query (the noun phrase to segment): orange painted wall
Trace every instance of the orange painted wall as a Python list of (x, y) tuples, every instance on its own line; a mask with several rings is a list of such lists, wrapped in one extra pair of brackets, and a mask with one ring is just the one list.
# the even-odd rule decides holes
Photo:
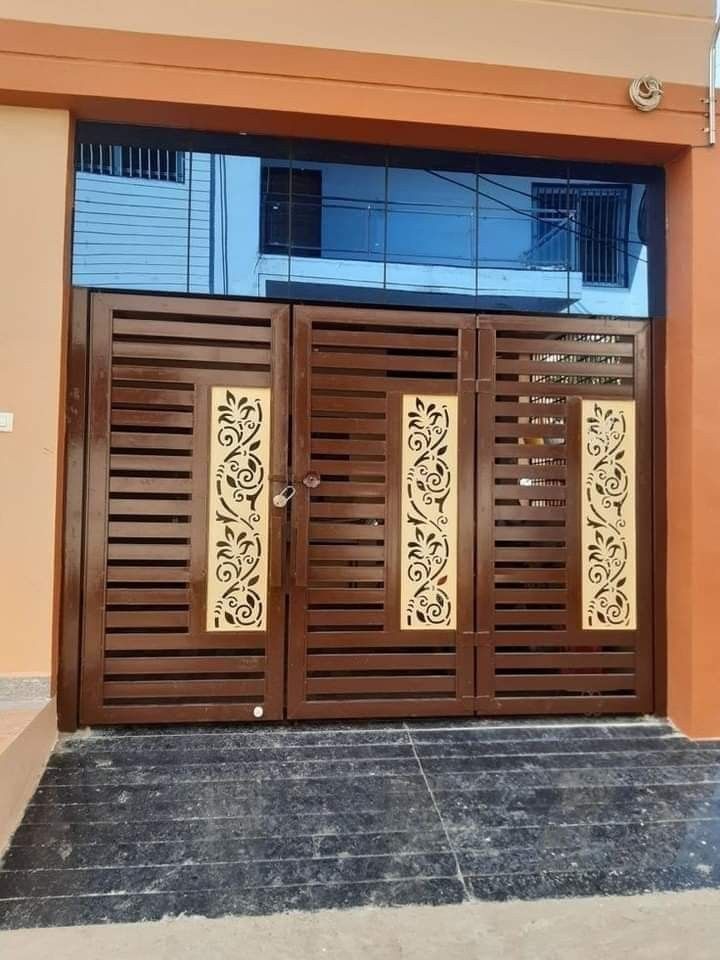
[(453, 0), (443, 5), (434, 0), (355, 0), (341, 4), (333, 0), (315, 0), (304, 4), (291, 0), (177, 0), (171, 5), (140, 0), (125, 0), (121, 3), (99, 3), (94, 0), (3, 0), (3, 17), (142, 32), (231, 39), (528, 67), (626, 77), (652, 72), (670, 82), (703, 83), (709, 24), (714, 14), (714, 0)]
[(669, 166), (669, 285), (667, 362), (668, 518), (668, 707), (671, 718), (686, 732), (695, 737), (720, 736), (720, 632), (717, 601), (720, 596), (720, 404), (717, 387), (720, 364), (720, 287), (717, 282), (720, 212), (720, 147), (690, 150)]
[[(79, 117), (216, 129), (311, 135), (476, 150), (667, 164), (669, 177), (668, 464), (668, 597), (670, 714), (684, 730), (697, 736), (720, 735), (720, 660), (713, 600), (720, 595), (720, 560), (718, 556), (720, 444), (714, 388), (720, 361), (720, 314), (716, 238), (720, 221), (720, 148), (705, 148), (702, 86), (669, 85), (661, 111), (641, 115), (626, 102), (627, 79), (486, 65), (251, 43), (0, 22), (0, 101), (53, 105), (65, 111), (18, 111), (1, 132), (11, 147), (0, 163), (9, 164), (15, 184), (32, 181), (34, 190), (10, 191), (4, 208), (18, 214), (22, 197), (26, 227), (0, 236), (0, 262), (13, 273), (0, 294), (6, 324), (0, 328), (12, 350), (0, 359), (0, 409), (14, 404), (31, 430), (0, 438), (0, 459), (15, 464), (0, 482), (0, 510), (17, 550), (0, 550), (0, 578), (5, 619), (4, 661), (0, 645), (0, 672), (47, 672), (51, 640), (53, 528), (63, 281), (62, 261), (69, 110)], [(704, 20), (703, 44), (710, 35), (704, 0), (699, 0), (681, 19)], [(635, 16), (643, 16), (641, 7), (671, 11), (673, 0), (634, 0)], [(49, 201), (52, 214), (38, 231), (37, 213), (40, 200)], [(26, 351), (37, 350), (38, 366), (28, 373)], [(45, 152), (42, 171), (33, 168), (41, 143)], [(133, 3), (116, 8), (114, 14), (141, 9)], [(601, 0), (583, 6), (617, 8)]]
[(0, 410), (15, 412), (14, 432), (0, 434), (0, 675), (49, 675), (51, 671), (54, 609), (54, 575), (56, 563), (56, 495), (59, 455), (59, 401), (63, 347), (63, 318), (66, 283), (65, 260), (68, 154), (70, 119), (66, 111), (0, 107), (0, 208), (3, 217), (0, 232)]

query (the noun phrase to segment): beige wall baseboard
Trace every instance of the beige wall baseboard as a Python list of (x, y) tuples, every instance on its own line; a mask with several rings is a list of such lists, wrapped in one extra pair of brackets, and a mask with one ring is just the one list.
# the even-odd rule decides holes
[(0, 855), (4, 850), (20, 822), (26, 807), (36, 788), (57, 738), (57, 721), (55, 699), (42, 702), (19, 702), (13, 705), (0, 703)]

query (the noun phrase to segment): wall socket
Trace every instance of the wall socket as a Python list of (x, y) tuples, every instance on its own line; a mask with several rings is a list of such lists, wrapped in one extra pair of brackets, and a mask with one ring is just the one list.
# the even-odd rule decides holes
[(11, 412), (0, 411), (0, 432), (12, 432), (14, 424), (14, 414)]

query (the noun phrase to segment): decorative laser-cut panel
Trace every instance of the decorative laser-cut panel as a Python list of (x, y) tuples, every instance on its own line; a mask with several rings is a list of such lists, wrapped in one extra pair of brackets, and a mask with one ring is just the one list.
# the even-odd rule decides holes
[(595, 630), (635, 630), (637, 625), (636, 488), (636, 421), (635, 400), (619, 401), (583, 400), (581, 426), (582, 513), (582, 606), (583, 628)]
[(457, 592), (458, 430), (458, 402), (455, 396), (405, 395), (403, 399), (402, 468), (401, 607), (401, 630), (455, 629), (456, 624)]
[(270, 423), (270, 388), (215, 387), (211, 389), (210, 472), (207, 600), (207, 631), (263, 631), (266, 627), (267, 609), (268, 559)]

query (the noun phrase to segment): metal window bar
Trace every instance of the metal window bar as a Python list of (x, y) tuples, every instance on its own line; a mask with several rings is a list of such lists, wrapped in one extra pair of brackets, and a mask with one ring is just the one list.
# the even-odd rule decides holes
[(568, 270), (581, 272), (585, 285), (627, 286), (628, 279), (629, 213), (629, 195), (626, 185), (571, 185), (568, 189), (542, 184), (533, 184), (533, 243), (523, 259), (535, 266), (547, 268), (565, 262)]
[(76, 168), (78, 172), (120, 177), (182, 183), (185, 177), (185, 165), (183, 152), (165, 149), (137, 147), (119, 147), (106, 144), (78, 143), (76, 153)]

